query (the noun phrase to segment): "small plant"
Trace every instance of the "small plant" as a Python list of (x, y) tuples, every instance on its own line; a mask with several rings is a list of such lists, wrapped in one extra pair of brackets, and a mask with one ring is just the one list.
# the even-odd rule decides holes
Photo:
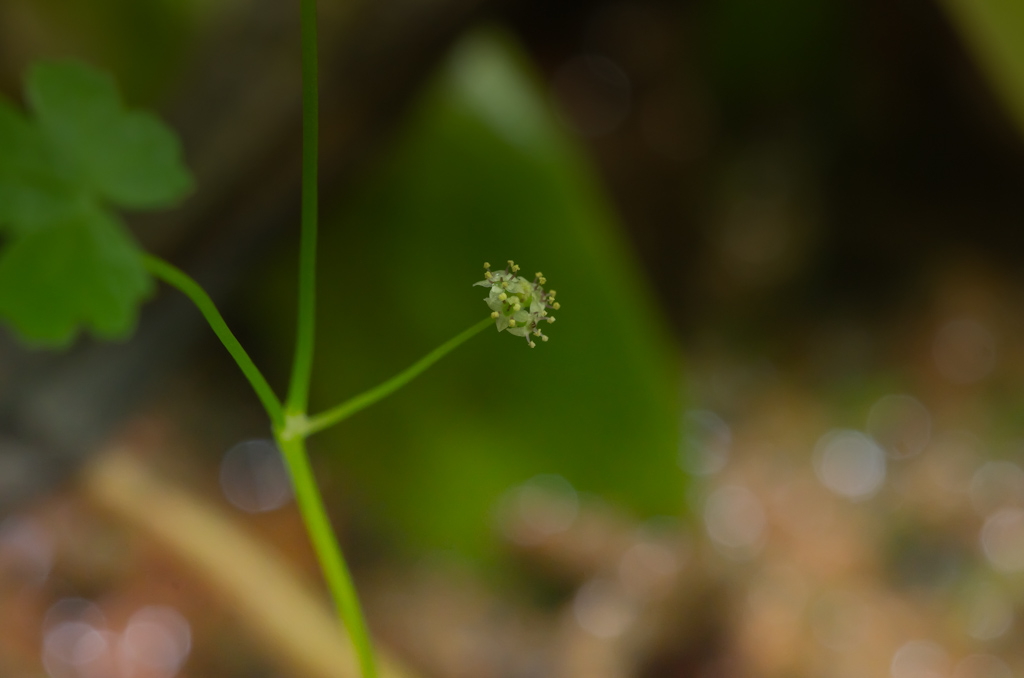
[(403, 386), (449, 352), (494, 323), (498, 329), (525, 338), (531, 348), (548, 339), (540, 327), (555, 320), (548, 312), (561, 308), (554, 291), (545, 292), (546, 278), (538, 272), (532, 281), (518, 275), (520, 267), (510, 260), (505, 270), (493, 273), (485, 263), (485, 280), (475, 283), (491, 289), (485, 301), (492, 313), (389, 380), (322, 413), (310, 415), (307, 407), (313, 360), (315, 316), (315, 275), (318, 211), (317, 180), (318, 118), (316, 0), (302, 0), (303, 162), (299, 303), (296, 349), (287, 397), (281, 401), (228, 327), (208, 295), (193, 279), (170, 263), (143, 252), (117, 216), (116, 209), (151, 209), (171, 206), (190, 192), (194, 182), (182, 159), (180, 144), (173, 132), (151, 114), (125, 109), (112, 78), (78, 62), (39, 63), (27, 76), (26, 97), (32, 118), (0, 99), (0, 236), (0, 315), (27, 344), (52, 347), (68, 346), (84, 329), (102, 339), (124, 338), (134, 329), (140, 304), (154, 292), (154, 277), (178, 289), (194, 303), (247, 378), (268, 415), (274, 435), (292, 479), (300, 512), (341, 618), (355, 645), (364, 678), (376, 677), (374, 653), (358, 599), (310, 467), (305, 442), (308, 437), (338, 423)]

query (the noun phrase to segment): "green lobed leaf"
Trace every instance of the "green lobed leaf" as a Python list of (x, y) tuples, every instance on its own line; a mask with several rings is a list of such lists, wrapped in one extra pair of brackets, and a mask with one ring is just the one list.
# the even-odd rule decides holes
[(7, 102), (0, 98), (0, 148), (4, 149), (0, 157), (0, 226), (13, 230), (16, 234), (33, 230), (62, 219), (80, 207), (81, 194), (62, 170), (36, 127), (23, 117), (21, 113)]
[(43, 346), (64, 346), (74, 338), (80, 325), (87, 326), (101, 338), (121, 338), (134, 328), (138, 304), (152, 290), (152, 281), (144, 269), (138, 247), (124, 226), (114, 217), (101, 210), (85, 208), (60, 222), (17, 238), (0, 255), (0, 315), (6, 318), (26, 341)]
[(109, 211), (108, 207), (148, 208), (166, 206), (182, 198), (192, 187), (192, 178), (183, 163), (180, 145), (172, 132), (152, 114), (124, 109), (112, 78), (79, 62), (53, 62), (34, 65), (29, 74), (26, 94), (35, 118), (30, 120), (9, 103), (0, 99), (0, 228), (8, 235), (0, 254), (0, 316), (29, 343), (50, 346), (68, 345), (82, 326), (102, 338), (125, 337), (135, 324), (138, 303), (151, 291), (152, 282), (143, 265), (138, 246), (123, 224)]
[(27, 87), (28, 99), (39, 120), (42, 131), (54, 147), (67, 156), (84, 184), (115, 204), (127, 208), (151, 208), (169, 206), (183, 197), (192, 189), (192, 179), (182, 161), (180, 144), (173, 132), (151, 114), (123, 109), (113, 78), (78, 62), (48, 62), (35, 65), (30, 72)]

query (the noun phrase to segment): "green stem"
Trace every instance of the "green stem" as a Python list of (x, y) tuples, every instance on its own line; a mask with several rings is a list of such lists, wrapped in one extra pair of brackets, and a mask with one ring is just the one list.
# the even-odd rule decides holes
[(316, 259), (318, 220), (318, 129), (317, 0), (301, 0), (302, 117), (302, 177), (298, 315), (295, 354), (285, 407), (285, 423), (275, 427), (275, 434), (294, 484), (296, 498), (306, 527), (340, 616), (356, 649), (363, 678), (377, 678), (372, 645), (354, 586), (342, 553), (333, 532), (309, 463), (305, 447), (305, 434), (294, 429), (304, 421), (308, 403), (314, 351), (316, 298)]
[(268, 414), (275, 428), (283, 426), (284, 418), (281, 403), (264, 377), (229, 328), (213, 302), (203, 289), (187, 274), (164, 260), (148, 254), (143, 254), (144, 266), (151, 274), (179, 290), (195, 304), (224, 346), (232, 356), (250, 383)]
[(301, 415), (307, 408), (314, 348), (315, 318), (315, 277), (318, 219), (318, 98), (317, 49), (317, 0), (301, 0), (301, 48), (303, 105), (301, 227), (297, 339), (292, 372), (286, 404), (287, 413)]
[(409, 382), (447, 354), (489, 326), (493, 326), (494, 320), (488, 317), (446, 342), (394, 377), (320, 414), (310, 417), (303, 428), (303, 434), (307, 436), (332, 426), (389, 395)]
[(303, 437), (288, 437), (277, 431), (277, 440), (294, 485), (296, 499), (302, 518), (335, 603), (340, 619), (347, 630), (355, 648), (363, 678), (376, 678), (377, 674), (372, 644), (352, 579), (333, 531), (310, 465)]

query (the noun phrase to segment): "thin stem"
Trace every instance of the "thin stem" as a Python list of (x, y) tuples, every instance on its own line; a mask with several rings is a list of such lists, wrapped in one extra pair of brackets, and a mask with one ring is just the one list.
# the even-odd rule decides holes
[(322, 413), (309, 418), (303, 430), (304, 435), (310, 435), (332, 426), (389, 395), (409, 382), (447, 354), (489, 326), (493, 326), (494, 320), (488, 317), (446, 342), (394, 377)]
[(286, 404), (288, 414), (303, 414), (307, 408), (314, 349), (315, 317), (315, 276), (318, 218), (318, 95), (317, 52), (317, 0), (301, 0), (301, 40), (303, 123), (303, 142), (299, 289), (297, 338), (292, 372)]
[(352, 580), (328, 518), (308, 460), (304, 434), (293, 435), (294, 422), (304, 422), (308, 402), (314, 352), (316, 295), (316, 260), (318, 217), (318, 137), (317, 0), (301, 0), (301, 46), (303, 106), (303, 144), (298, 316), (294, 362), (285, 407), (287, 421), (274, 432), (295, 486), (295, 495), (307, 530), (341, 618), (348, 631), (358, 656), (363, 678), (377, 678), (372, 646)]
[(310, 465), (303, 437), (285, 437), (278, 433), (277, 439), (295, 488), (295, 495), (302, 518), (337, 608), (338, 615), (348, 632), (356, 652), (363, 678), (376, 678), (377, 672), (372, 644), (352, 579), (333, 531)]
[(203, 289), (188, 275), (173, 265), (155, 256), (144, 254), (143, 259), (145, 267), (151, 274), (179, 290), (193, 302), (222, 343), (235, 360), (239, 367), (250, 383), (268, 414), (275, 428), (283, 426), (284, 418), (281, 403), (264, 377), (229, 328), (213, 302)]

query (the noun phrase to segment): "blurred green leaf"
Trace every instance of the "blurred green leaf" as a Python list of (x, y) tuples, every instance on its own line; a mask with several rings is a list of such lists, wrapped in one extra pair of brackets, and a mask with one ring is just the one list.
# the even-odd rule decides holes
[(77, 62), (40, 63), (31, 69), (27, 90), (29, 100), (37, 116), (42, 130), (53, 146), (63, 154), (77, 171), (80, 181), (117, 205), (132, 208), (152, 208), (170, 205), (185, 196), (192, 188), (191, 177), (181, 161), (181, 147), (175, 135), (151, 114), (123, 110), (114, 80), (110, 76)]
[(78, 192), (59, 167), (38, 128), (30, 123), (10, 104), (0, 99), (0, 148), (4, 149), (0, 157), (0, 225), (23, 232), (31, 231), (65, 217), (77, 208), (79, 200)]
[(87, 326), (102, 338), (120, 338), (134, 327), (138, 304), (151, 290), (152, 282), (144, 269), (135, 244), (127, 230), (111, 216), (99, 210), (83, 209), (73, 217), (19, 238), (3, 251), (0, 261), (0, 315), (8, 318), (22, 337), (30, 341), (50, 345), (61, 345), (72, 341), (80, 324)]
[(1014, 117), (1024, 134), (1024, 3), (1019, 0), (941, 0), (944, 6), (994, 88)]
[(118, 219), (107, 210), (106, 203), (133, 208), (166, 206), (181, 198), (191, 189), (192, 180), (181, 159), (180, 145), (171, 131), (150, 114), (124, 110), (112, 78), (75, 61), (37, 64), (28, 75), (27, 96), (37, 119), (29, 120), (7, 102), (0, 101), (0, 222), (9, 237), (0, 253), (0, 315), (28, 342), (61, 347), (71, 341), (81, 325), (103, 338), (123, 337), (134, 326), (138, 305), (153, 286), (143, 267), (138, 246)]
[[(471, 36), (457, 48), (425, 94), (392, 158), (361, 186), (355, 201), (325, 225), (321, 248), (320, 321), (314, 401), (324, 407), (382, 381), (491, 312), (483, 300), (486, 290), (471, 285), (481, 279), (485, 259), (500, 268), (512, 257), (528, 274), (543, 270), (562, 305), (557, 322), (544, 330), (552, 339), (531, 350), (523, 340), (489, 330), (387, 400), (311, 441), (322, 455), (329, 450), (347, 492), (361, 495), (377, 517), (420, 548), (454, 548), (466, 554), (486, 554), (493, 548), (493, 512), (505, 492), (539, 474), (561, 474), (580, 491), (595, 494), (639, 515), (679, 514), (685, 477), (677, 466), (680, 372), (661, 320), (587, 162), (557, 122), (514, 45), (487, 33)], [(287, 308), (293, 271), (263, 280)], [(288, 327), (285, 318), (274, 318), (273, 327)]]

